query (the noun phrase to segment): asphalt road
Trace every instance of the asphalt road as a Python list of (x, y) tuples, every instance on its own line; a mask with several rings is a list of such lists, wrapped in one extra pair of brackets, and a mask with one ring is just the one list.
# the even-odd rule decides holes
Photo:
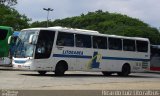
[(81, 72), (77, 71), (71, 72), (66, 72), (66, 75), (62, 77), (55, 77), (53, 72), (50, 72), (48, 73), (44, 76), (40, 76), (37, 72), (25, 71), (2, 70), (0, 70), (0, 71), (0, 89), (5, 89), (24, 90), (104, 90), (109, 89), (113, 90), (126, 89), (126, 90), (131, 89), (140, 89), (144, 90), (149, 89), (155, 90), (160, 89), (160, 73), (133, 73), (128, 77), (120, 77), (116, 75), (111, 76), (107, 77), (98, 72)]

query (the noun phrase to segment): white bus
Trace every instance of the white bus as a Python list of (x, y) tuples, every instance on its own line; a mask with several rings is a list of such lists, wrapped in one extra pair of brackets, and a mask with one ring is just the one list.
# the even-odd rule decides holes
[(105, 75), (110, 75), (116, 73), (121, 76), (128, 76), (132, 72), (143, 72), (150, 68), (150, 43), (148, 39), (144, 38), (131, 37), (127, 37), (112, 35), (101, 34), (96, 31), (77, 29), (68, 28), (62, 27), (50, 27), (48, 28), (31, 28), (22, 30), (22, 31), (17, 42), (17, 48), (14, 54), (12, 63), (14, 68), (19, 69), (31, 70), (38, 71), (40, 75), (44, 75), (50, 71), (55, 72), (55, 75), (58, 76), (64, 75), (65, 71), (92, 71), (101, 72)]

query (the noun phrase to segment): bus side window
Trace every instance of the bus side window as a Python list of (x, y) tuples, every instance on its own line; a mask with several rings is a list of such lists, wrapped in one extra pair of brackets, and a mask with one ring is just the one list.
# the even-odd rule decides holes
[(0, 29), (0, 40), (4, 40), (6, 38), (8, 31), (9, 30)]
[(123, 39), (123, 50), (126, 51), (135, 51), (135, 40)]
[(91, 48), (91, 36), (87, 35), (80, 34), (76, 34), (76, 47), (89, 48)]
[(93, 48), (102, 49), (107, 49), (107, 38), (106, 37), (94, 36), (93, 37)]
[(61, 46), (66, 46), (73, 47), (74, 45), (74, 34), (73, 33), (59, 32), (58, 35), (56, 45)]
[(82, 40), (77, 40), (76, 44), (78, 48), (79, 47), (83, 47), (84, 46)]
[(114, 50), (122, 50), (122, 40), (119, 38), (113, 38), (109, 37), (108, 39), (109, 45), (109, 49)]
[(139, 52), (148, 52), (148, 42), (144, 41), (136, 41), (136, 45), (138, 53)]

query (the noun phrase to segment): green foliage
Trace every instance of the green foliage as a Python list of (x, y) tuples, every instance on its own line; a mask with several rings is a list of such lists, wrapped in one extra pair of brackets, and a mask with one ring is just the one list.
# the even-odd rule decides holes
[(21, 30), (21, 29), (29, 27), (28, 21), (31, 21), (24, 15), (22, 15), (18, 13), (18, 11), (13, 8), (9, 7), (10, 6), (0, 5), (0, 24), (4, 26), (10, 26), (14, 28), (14, 30)]
[[(99, 10), (95, 12), (88, 12), (86, 15), (82, 14), (79, 16), (68, 18), (62, 19), (58, 19), (52, 22), (49, 22), (49, 25), (52, 26), (62, 26), (76, 28), (94, 30), (101, 32), (99, 33), (109, 34), (120, 35), (124, 36), (139, 37), (149, 38), (152, 44), (160, 44), (160, 34), (156, 28), (153, 28), (151, 27), (147, 24), (135, 18), (132, 18), (125, 15), (123, 15), (116, 13), (103, 12), (102, 10)], [(45, 24), (46, 26), (46, 22), (42, 21), (44, 22), (35, 22), (31, 24), (31, 27), (44, 27)]]
[(17, 0), (0, 0), (0, 5), (11, 6), (13, 6), (17, 4)]

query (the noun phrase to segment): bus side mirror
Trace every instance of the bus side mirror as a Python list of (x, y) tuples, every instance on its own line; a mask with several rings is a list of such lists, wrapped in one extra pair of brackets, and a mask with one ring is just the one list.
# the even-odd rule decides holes
[(9, 36), (8, 40), (8, 44), (12, 44), (11, 43), (12, 36)]
[(29, 43), (32, 44), (36, 44), (37, 35), (30, 35), (29, 39)]

